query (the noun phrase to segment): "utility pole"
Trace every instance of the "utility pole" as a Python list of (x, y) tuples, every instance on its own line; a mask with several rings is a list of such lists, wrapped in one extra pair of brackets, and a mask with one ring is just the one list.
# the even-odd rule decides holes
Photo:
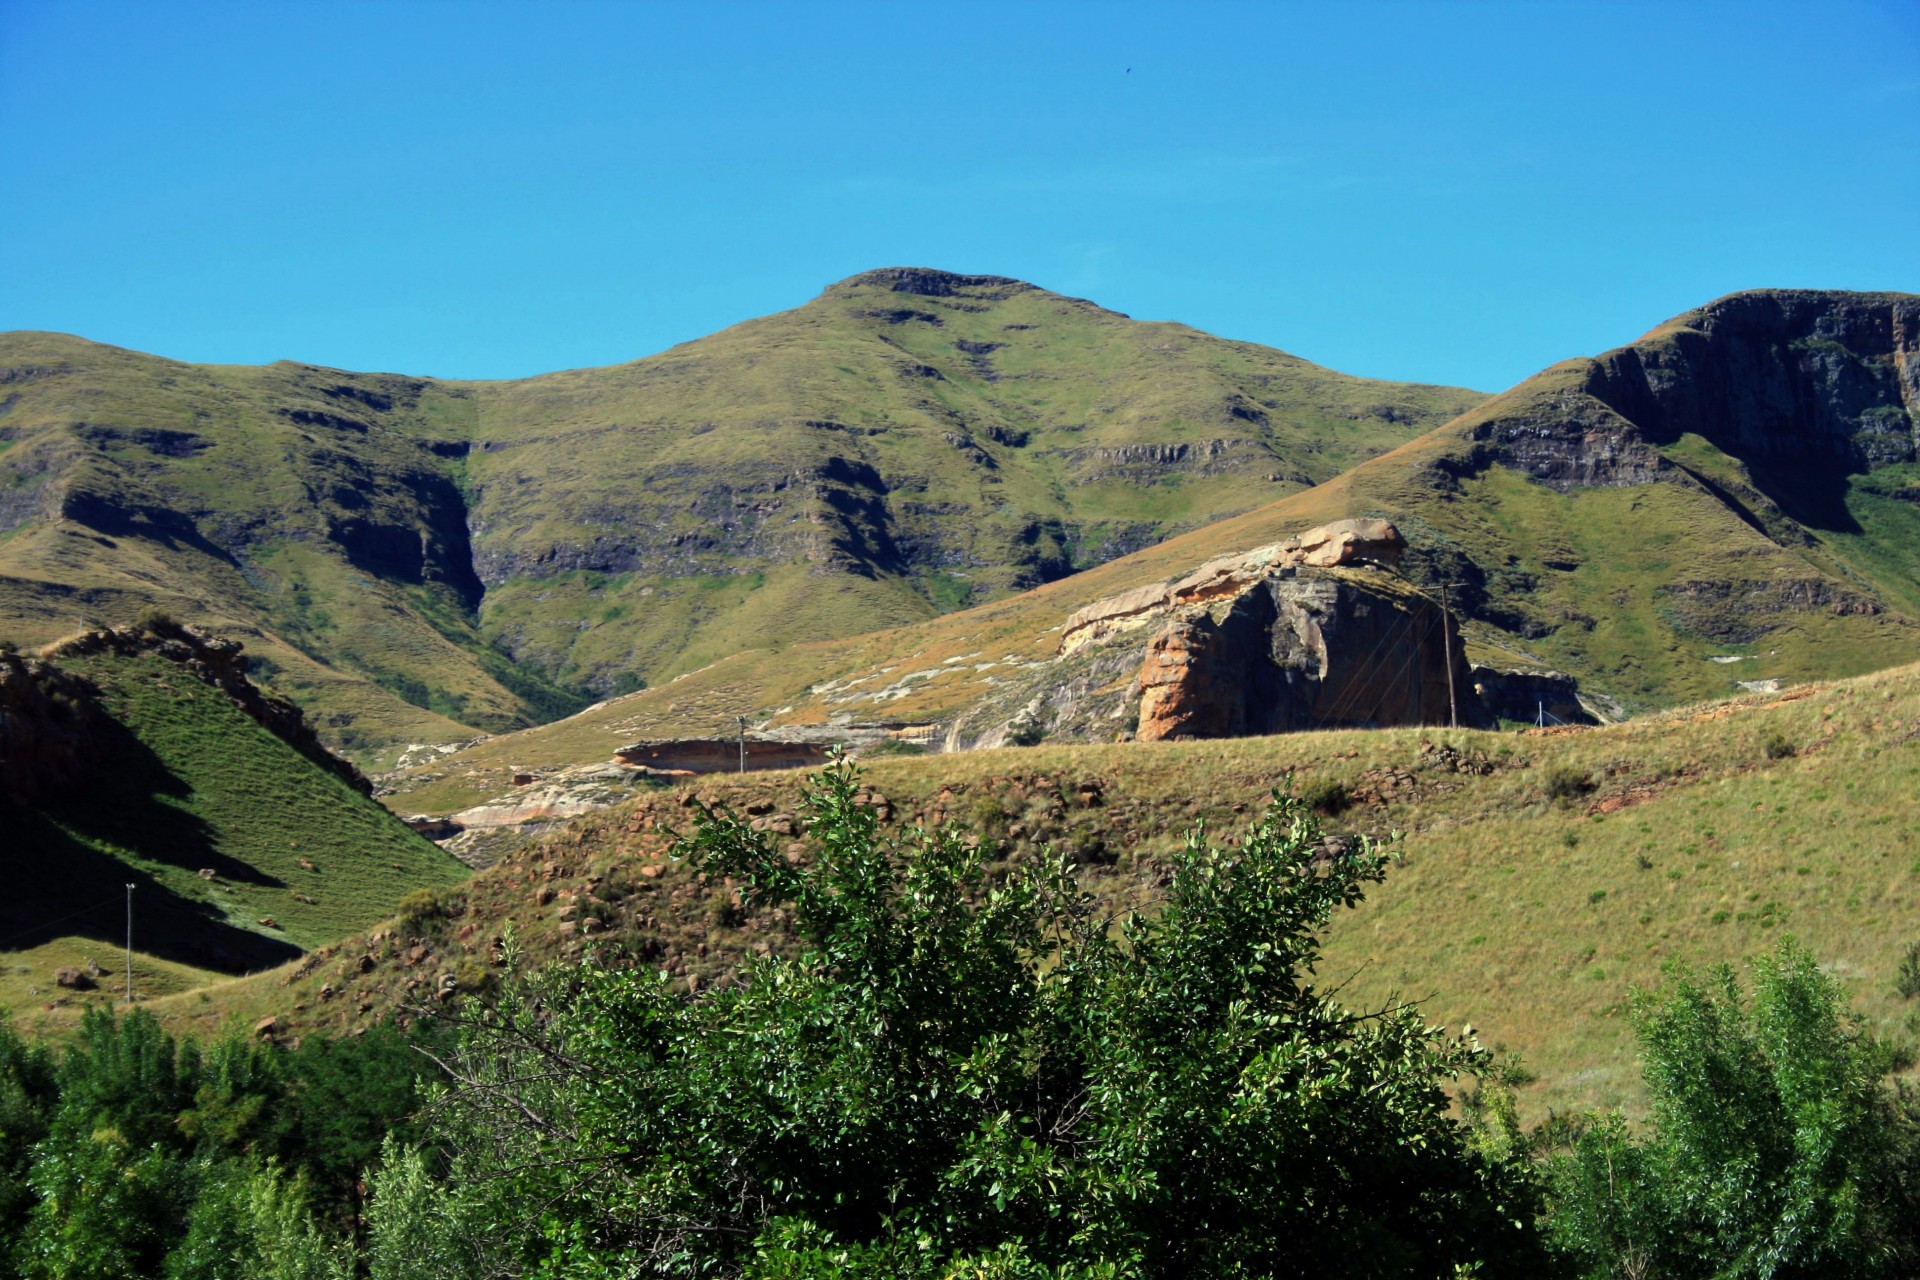
[(1453, 730), (1458, 728), (1454, 670), (1452, 665), (1450, 624), (1451, 617), (1448, 593), (1450, 584), (1441, 582), (1443, 614), (1442, 623), (1449, 698), (1449, 725)]
[(739, 734), (739, 772), (743, 775), (746, 771), (746, 748), (745, 735), (747, 719), (744, 715), (737, 717)]
[(126, 1001), (130, 1007), (133, 1000), (132, 959), (132, 894), (135, 887), (133, 883), (126, 883)]

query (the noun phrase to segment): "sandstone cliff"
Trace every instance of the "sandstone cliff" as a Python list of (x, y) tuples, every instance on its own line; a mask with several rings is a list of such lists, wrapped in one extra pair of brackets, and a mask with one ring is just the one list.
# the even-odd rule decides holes
[(1268, 734), (1321, 728), (1493, 722), (1478, 699), (1455, 621), (1441, 605), (1393, 570), (1406, 546), (1397, 529), (1383, 520), (1344, 520), (1250, 552), (1217, 558), (1170, 584), (1137, 589), (1087, 605), (1065, 621), (1056, 657), (957, 718), (948, 746), (989, 746), (1051, 738), (1164, 740)]
[(1450, 701), (1459, 723), (1480, 722), (1456, 624), (1438, 603), (1380, 571), (1286, 567), (1274, 571), (1238, 593), (1174, 617), (1149, 641), (1138, 681), (1140, 704), (1136, 737), (1142, 741), (1243, 736), (1313, 729), (1450, 723)]

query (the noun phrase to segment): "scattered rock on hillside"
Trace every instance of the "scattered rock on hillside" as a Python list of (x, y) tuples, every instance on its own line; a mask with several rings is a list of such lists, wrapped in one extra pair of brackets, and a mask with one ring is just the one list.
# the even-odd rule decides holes
[(94, 989), (96, 984), (92, 976), (78, 967), (62, 967), (55, 972), (55, 984), (62, 988), (73, 990), (87, 990)]

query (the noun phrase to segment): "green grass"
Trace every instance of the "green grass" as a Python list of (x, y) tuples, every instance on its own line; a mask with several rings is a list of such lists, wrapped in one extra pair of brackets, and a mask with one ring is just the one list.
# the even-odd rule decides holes
[(190, 971), (238, 972), (270, 965), (383, 919), (408, 890), (461, 882), (466, 869), (369, 800), (252, 721), (222, 694), (164, 658), (64, 657), (60, 665), (95, 682), (113, 723), (90, 745), (84, 784), (41, 810), (8, 812), (9, 891), (0, 926), (10, 948), (86, 947), (103, 957), (124, 941), (124, 884), (134, 883), (135, 947), (174, 982)]
[[(1190, 825), (1203, 821), (1218, 840), (1233, 837), (1276, 786), (1348, 801), (1324, 820), (1334, 833), (1402, 834), (1386, 881), (1333, 927), (1319, 979), (1356, 1005), (1415, 998), (1435, 1023), (1474, 1027), (1485, 1043), (1521, 1057), (1538, 1079), (1521, 1097), (1530, 1119), (1597, 1105), (1639, 1105), (1639, 1080), (1625, 1014), (1633, 989), (1658, 984), (1665, 964), (1741, 963), (1792, 932), (1844, 981), (1873, 1032), (1920, 1048), (1920, 1006), (1896, 990), (1903, 956), (1920, 937), (1920, 823), (1909, 800), (1920, 780), (1920, 667), (1852, 680), (1692, 707), (1594, 730), (1545, 732), (1349, 731), (1209, 742), (1037, 747), (870, 761), (865, 779), (891, 802), (894, 824), (952, 821), (1022, 860), (1046, 844), (1074, 853), (1085, 884), (1113, 908), (1154, 908), (1160, 863)], [(568, 893), (589, 896), (613, 946), (652, 947), (649, 962), (707, 984), (778, 930), (723, 920), (680, 864), (664, 861), (668, 830), (685, 825), (680, 794), (666, 792), (588, 816), (479, 875), (461, 892), (461, 916), (476, 942), (445, 947), (441, 965), (480, 964), (484, 943), (512, 919), (536, 961), (576, 954), (579, 938), (557, 929)], [(334, 960), (283, 988), (284, 973), (233, 986), (220, 998), (250, 1015), (291, 1012), (339, 1028), (342, 1010), (313, 1002), (318, 983), (352, 981), (350, 964)], [(710, 802), (797, 813), (797, 773), (700, 778), (693, 790)], [(370, 992), (399, 990), (397, 971), (365, 982)], [(201, 1016), (189, 1001), (173, 1000), (171, 1016)], [(1405, 774), (1414, 786), (1382, 791), (1382, 779)], [(1452, 751), (1475, 765), (1456, 771)]]

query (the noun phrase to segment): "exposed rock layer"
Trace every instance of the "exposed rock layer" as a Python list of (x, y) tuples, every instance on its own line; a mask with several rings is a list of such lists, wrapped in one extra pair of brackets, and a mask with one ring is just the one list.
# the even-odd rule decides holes
[(1360, 573), (1287, 568), (1275, 571), (1227, 600), (1173, 619), (1149, 642), (1139, 678), (1141, 697), (1137, 737), (1143, 741), (1267, 734), (1305, 729), (1449, 723), (1451, 704), (1461, 724), (1482, 720), (1453, 620), (1434, 602), (1391, 581), (1370, 582)]
[(1673, 473), (1674, 465), (1654, 448), (1693, 433), (1743, 460), (1780, 465), (1804, 464), (1855, 472), (1916, 459), (1920, 451), (1920, 296), (1771, 289), (1732, 295), (1668, 323), (1634, 344), (1557, 369), (1578, 374), (1577, 390), (1546, 401), (1527, 398), (1528, 383), (1494, 402), (1472, 433), (1483, 448), (1478, 462), (1497, 461), (1556, 488), (1645, 483)]

